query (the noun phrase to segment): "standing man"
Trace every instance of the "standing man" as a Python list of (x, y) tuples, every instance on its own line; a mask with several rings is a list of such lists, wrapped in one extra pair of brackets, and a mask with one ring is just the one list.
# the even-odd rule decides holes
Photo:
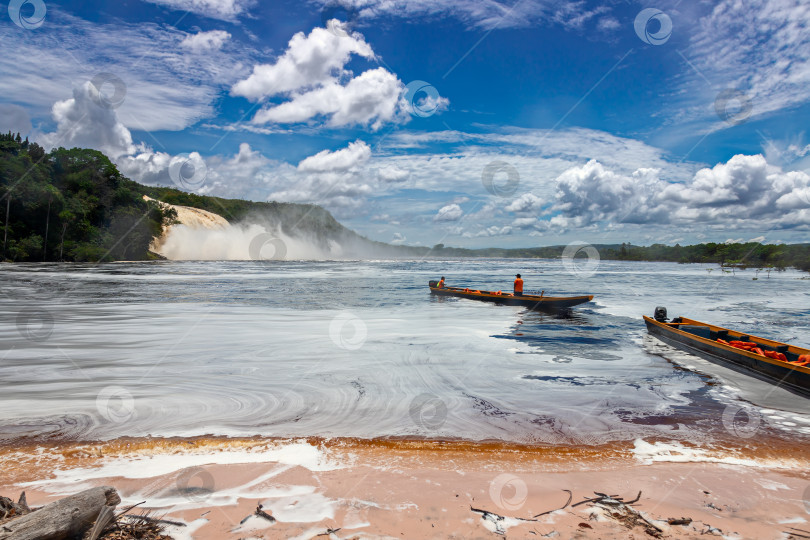
[(517, 296), (523, 296), (523, 281), (520, 274), (516, 274), (516, 278), (514, 282), (514, 295)]

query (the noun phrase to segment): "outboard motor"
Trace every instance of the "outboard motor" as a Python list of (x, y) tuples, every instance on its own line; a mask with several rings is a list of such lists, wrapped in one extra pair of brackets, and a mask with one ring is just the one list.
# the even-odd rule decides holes
[(432, 280), (430, 281), (429, 282), (429, 287), (433, 288), (437, 287), (438, 283), (438, 281)]
[(667, 311), (666, 307), (659, 306), (655, 308), (654, 315), (654, 319), (659, 322), (665, 323), (668, 319), (667, 316)]

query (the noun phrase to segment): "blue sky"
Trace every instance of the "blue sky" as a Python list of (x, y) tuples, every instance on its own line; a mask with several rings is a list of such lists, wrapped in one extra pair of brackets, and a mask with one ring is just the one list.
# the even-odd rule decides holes
[(799, 1), (703, 2), (554, 2), (543, 0), (365, 0), (274, 2), (247, 0), (131, 0), (116, 3), (15, 0), (4, 8), (0, 130), (20, 130), (47, 146), (84, 146), (104, 150), (131, 179), (220, 196), (321, 204), (348, 226), (373, 239), (403, 244), (513, 247), (585, 242), (683, 243), (759, 239), (788, 242), (806, 241), (810, 220), (810, 143), (805, 132), (810, 109), (810, 5)]

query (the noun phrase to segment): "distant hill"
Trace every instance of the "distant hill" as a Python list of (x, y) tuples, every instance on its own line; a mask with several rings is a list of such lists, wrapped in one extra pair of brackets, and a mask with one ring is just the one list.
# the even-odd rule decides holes
[[(750, 242), (748, 243), (706, 243), (686, 246), (657, 244), (649, 246), (638, 246), (627, 243), (617, 244), (592, 244), (602, 260), (653, 261), (687, 263), (714, 263), (737, 268), (749, 267), (783, 269), (789, 267), (793, 267), (810, 272), (810, 244), (765, 244)], [(502, 248), (469, 249), (446, 247), (439, 243), (432, 250), (431, 256), (442, 257), (487, 257), (560, 259), (567, 246), (563, 245), (531, 248), (506, 249)], [(583, 257), (585, 253), (579, 253), (575, 256)]]
[[(343, 226), (325, 209), (317, 205), (273, 202), (257, 202), (198, 195), (171, 188), (142, 185), (124, 177), (104, 154), (95, 150), (57, 148), (47, 154), (41, 146), (10, 133), (0, 135), (0, 214), (3, 240), (0, 261), (90, 261), (147, 260), (156, 256), (149, 251), (149, 244), (176, 221), (176, 210), (143, 199), (144, 195), (169, 204), (205, 210), (221, 216), (233, 224), (254, 220), (294, 238), (302, 238), (319, 245), (328, 253), (331, 244), (338, 243), (348, 257), (438, 257), (531, 258), (560, 259), (566, 245), (530, 248), (495, 248), (473, 249), (446, 247), (442, 243), (432, 247), (396, 246), (370, 240)], [(593, 244), (602, 259), (617, 260), (716, 263), (737, 267), (787, 268), (792, 266), (810, 272), (810, 244), (774, 245), (756, 243), (736, 244), (707, 243), (688, 246), (655, 244), (646, 247), (624, 244)]]
[(123, 176), (104, 154), (95, 150), (57, 148), (47, 154), (41, 146), (10, 133), (0, 135), (0, 211), (3, 240), (0, 249), (0, 261), (91, 261), (146, 260), (157, 257), (149, 251), (150, 243), (176, 221), (176, 212), (153, 201), (142, 200), (144, 195), (172, 205), (187, 206), (213, 212), (236, 224), (249, 218), (279, 229), (289, 236), (303, 238), (327, 248), (332, 242), (341, 245), (349, 253), (372, 253), (378, 257), (404, 257), (425, 255), (429, 248), (395, 246), (367, 239), (340, 224), (328, 211), (316, 205), (273, 202), (255, 202), (198, 195), (171, 188), (142, 185)]

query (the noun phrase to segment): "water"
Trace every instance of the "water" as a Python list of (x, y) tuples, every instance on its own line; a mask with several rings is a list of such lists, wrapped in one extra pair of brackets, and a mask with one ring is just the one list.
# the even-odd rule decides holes
[[(92, 440), (131, 436), (225, 435), (229, 436), (418, 437), (479, 440), (496, 439), (531, 444), (593, 444), (653, 437), (699, 442), (749, 436), (734, 414), (742, 408), (756, 421), (756, 435), (810, 442), (810, 400), (675, 350), (648, 336), (640, 316), (663, 304), (673, 316), (685, 316), (800, 345), (810, 344), (810, 280), (798, 271), (755, 275), (752, 270), (725, 275), (716, 266), (601, 261), (594, 274), (564, 268), (560, 261), (490, 260), (319, 262), (168, 262), (91, 265), (16, 264), (0, 266), (0, 343), (0, 440), (8, 445), (33, 440)], [(527, 290), (545, 290), (547, 295), (595, 294), (595, 300), (562, 317), (461, 299), (431, 297), (426, 282), (446, 275), (448, 284), (509, 290), (516, 272), (523, 274)]]

